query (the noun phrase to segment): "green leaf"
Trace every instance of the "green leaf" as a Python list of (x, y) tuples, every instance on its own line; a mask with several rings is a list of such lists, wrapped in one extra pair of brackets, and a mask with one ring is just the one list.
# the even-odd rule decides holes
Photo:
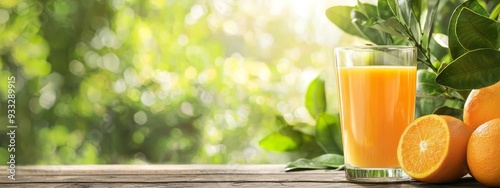
[(326, 153), (341, 154), (343, 153), (342, 146), (342, 139), (340, 123), (338, 115), (335, 116), (324, 113), (317, 117), (316, 134), (316, 141), (323, 149)]
[(500, 23), (496, 21), (492, 20), (487, 17), (478, 14), (474, 12), (468, 8), (463, 8), (460, 13), (457, 19), (456, 28), (456, 34), (459, 42), (464, 48), (468, 50), (472, 50), (481, 48), (485, 48), (498, 49), (500, 45), (500, 40), (499, 36), (500, 28)]
[(372, 26), (371, 27), (378, 30), (386, 33), (390, 35), (401, 37), (405, 37), (402, 34), (396, 31), (392, 28), (388, 27), (383, 24), (383, 22), (379, 23), (381, 24), (376, 24)]
[[(412, 11), (418, 22), (423, 24), (424, 23), (426, 19), (427, 9), (428, 9), (427, 0), (410, 0), (411, 8)], [(435, 8), (437, 9), (437, 5)]]
[(387, 1), (392, 1), (393, 4), (395, 2), (392, 0), (378, 0), (377, 7), (378, 14), (381, 19), (385, 20), (394, 16), (396, 15), (389, 5), (389, 2)]
[(327, 18), (339, 28), (345, 32), (352, 35), (367, 39), (353, 26), (353, 25), (351, 21), (351, 13), (354, 7), (346, 6), (333, 6), (335, 7), (331, 7), (326, 10), (326, 14)]
[(417, 96), (416, 103), (415, 114), (415, 118), (417, 118), (425, 115), (432, 114), (435, 110), (437, 108), (443, 105), (445, 100), (444, 98), (433, 96)]
[[(387, 19), (380, 24), (382, 24), (390, 28), (397, 33), (398, 36), (408, 36), (408, 34), (406, 30), (402, 24), (394, 17), (390, 17), (392, 18)], [(386, 33), (393, 34), (389, 32), (388, 32)]]
[(426, 17), (426, 18), (423, 29), (423, 34), (422, 45), (424, 49), (428, 49), (429, 46), (431, 41), (434, 28), (434, 23), (435, 15), (437, 11), (439, 4), (439, 2), (441, 1), (437, 0), (436, 3)]
[(370, 27), (374, 26), (378, 22), (377, 13), (377, 8), (373, 5), (360, 3), (352, 10), (351, 15), (352, 23), (354, 26), (362, 36), (362, 38), (366, 39), (376, 44), (386, 44), (385, 35), (376, 29)]
[(378, 11), (376, 6), (371, 4), (361, 3), (358, 0), (358, 5), (362, 11), (361, 12), (368, 18), (373, 18), (377, 20), (378, 16)]
[(465, 101), (470, 93), (472, 91), (470, 90), (455, 90), (451, 92), (452, 96), (456, 96), (455, 97), (462, 100), (463, 101)]
[(292, 126), (294, 130), (298, 131), (304, 134), (314, 136), (315, 134), (315, 128), (317, 128), (313, 125), (312, 125), (305, 123), (298, 123), (296, 124), (290, 126)]
[(281, 128), (285, 127), (290, 126), (286, 121), (283, 116), (279, 115), (278, 114), (275, 118), (276, 124)]
[[(433, 38), (437, 44), (438, 44), (442, 47), (447, 48), (449, 47), (448, 42), (448, 36), (444, 34), (440, 33), (434, 33), (433, 36)], [(432, 49), (432, 46), (431, 47)]]
[(326, 102), (325, 85), (325, 81), (319, 77), (318, 77), (312, 81), (308, 87), (306, 94), (306, 98), (305, 105), (308, 110), (308, 111), (313, 118), (317, 118), (318, 115), (326, 111), (326, 106), (327, 108)]
[(500, 20), (499, 13), (500, 15), (500, 3), (496, 5), (491, 12), (491, 14), (489, 18), (493, 20), (494, 20), (498, 17), (498, 20)]
[(463, 8), (467, 7), (468, 8), (479, 14), (484, 16), (488, 16), (488, 12), (475, 0), (470, 0), (463, 3), (456, 8), (453, 13), (450, 19), (448, 30), (449, 43), (448, 41), (450, 52), (451, 54), (453, 59), (455, 59), (468, 51), (459, 43), (458, 38), (456, 32), (457, 20), (459, 15)]
[(259, 142), (259, 146), (265, 149), (272, 151), (284, 152), (287, 151), (295, 151), (299, 149), (300, 145), (298, 142), (290, 137), (283, 135), (279, 132), (275, 132), (265, 137)]
[(381, 45), (386, 44), (385, 35), (382, 35), (382, 33), (375, 29), (369, 27), (365, 27), (359, 19), (353, 19), (353, 23), (356, 29), (365, 37), (362, 37), (376, 44)]
[(455, 117), (461, 120), (462, 120), (463, 114), (463, 110), (461, 109), (451, 108), (447, 106), (442, 106), (438, 108), (432, 113), (434, 114), (443, 115), (447, 115)]
[(365, 8), (364, 4), (362, 3), (358, 0), (357, 0), (357, 4), (354, 8), (354, 10), (358, 11), (367, 17), (369, 17)]
[[(421, 8), (422, 8), (421, 4), (421, 0), (409, 0), (409, 1), (411, 5), (411, 9), (416, 18), (420, 18), (421, 12)], [(418, 21), (420, 20), (418, 19), (417, 19)]]
[(364, 3), (362, 3), (358, 0), (358, 5), (354, 7), (353, 11), (351, 13), (351, 19), (355, 20), (355, 18), (359, 19), (364, 26), (368, 27), (372, 25), (377, 21), (379, 20), (377, 8), (375, 5)]
[(300, 146), (302, 143), (303, 135), (304, 133), (299, 131), (297, 126), (295, 125), (290, 125), (284, 120), (283, 116), (277, 116), (276, 118), (276, 122), (279, 127), (280, 125), (279, 133), (292, 139)]
[[(309, 158), (312, 157), (317, 156), (325, 153), (321, 147), (317, 144), (316, 139), (314, 135), (302, 134), (302, 144), (299, 150), (296, 151), (301, 153), (302, 154), (306, 154), (303, 156)], [(314, 126), (313, 126), (314, 128), (316, 127)]]
[[(430, 41), (429, 46), (431, 55), (431, 59), (433, 59), (434, 60), (433, 65), (437, 70), (434, 71), (439, 73), (439, 69), (444, 65), (442, 64), (447, 64), (447, 63), (452, 61), (452, 58), (450, 52), (449, 54), (448, 40), (448, 36), (440, 33), (436, 33), (436, 31), (433, 31), (432, 38)], [(438, 24), (436, 24), (434, 29), (437, 29)], [(436, 59), (432, 58), (433, 55)]]
[(479, 50), (470, 51), (456, 59), (439, 73), (435, 81), (439, 84), (456, 89), (476, 89), (488, 86), (500, 81), (500, 51), (489, 49), (477, 49)]
[[(399, 12), (398, 7), (396, 1), (398, 0), (386, 0), (387, 4), (392, 12), (394, 14), (392, 15), (398, 16)], [(380, 0), (383, 1), (385, 0)]]
[(339, 170), (343, 168), (344, 164), (344, 160), (343, 156), (334, 154), (326, 154), (320, 156), (313, 159), (309, 159), (301, 158), (295, 161), (288, 163), (285, 169), (285, 171), (299, 170), (318, 169), (324, 169), (333, 168), (337, 170)]
[(287, 151), (298, 151), (302, 145), (305, 134), (299, 131), (295, 130), (295, 126), (290, 125), (286, 122), (282, 116), (276, 116), (276, 123), (280, 128), (278, 132), (272, 133), (263, 138), (258, 144), (263, 148), (272, 151), (286, 152)]
[(324, 169), (329, 167), (327, 166), (322, 164), (322, 163), (310, 160), (310, 159), (301, 158), (297, 160), (289, 163), (288, 163), (285, 169), (285, 171), (299, 170), (316, 169)]
[(398, 16), (398, 20), (404, 25), (406, 30), (407, 30), (412, 33), (411, 34), (412, 38), (414, 39), (416, 43), (420, 43), (421, 38), (420, 25), (418, 20), (415, 16), (413, 11), (412, 10), (412, 6), (411, 1), (407, 0), (398, 0), (398, 6), (400, 15)]
[(461, 99), (445, 99), (445, 102), (444, 100), (443, 106), (444, 106), (455, 109), (463, 109), (463, 108), (465, 101)]
[(371, 24), (369, 22), (369, 18), (362, 12), (356, 7), (351, 13), (351, 19), (354, 21), (352, 22), (356, 21), (360, 23), (364, 26), (367, 27), (371, 26)]
[(335, 154), (326, 154), (319, 156), (312, 159), (312, 161), (319, 162), (326, 166), (334, 168), (337, 168), (344, 164), (344, 157), (343, 155)]
[(410, 25), (411, 19), (411, 8), (408, 0), (397, 0), (398, 2), (398, 6), (401, 12), (401, 15), (403, 19), (402, 21), (404, 21), (408, 26), (412, 26)]
[(417, 71), (417, 93), (422, 94), (428, 95), (437, 96), (445, 92), (444, 88), (435, 82), (435, 78), (437, 77), (437, 73), (424, 69), (420, 69), (418, 70)]

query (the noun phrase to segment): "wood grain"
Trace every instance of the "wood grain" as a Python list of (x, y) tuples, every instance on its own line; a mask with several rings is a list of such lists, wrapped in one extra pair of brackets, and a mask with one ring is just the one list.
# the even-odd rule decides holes
[[(317, 170), (290, 172), (284, 172), (284, 165), (59, 165), (57, 166), (21, 166), (16, 169), (17, 176), (15, 181), (8, 179), (6, 170), (0, 171), (0, 187), (230, 187), (234, 186), (245, 187), (356, 187), (444, 187), (450, 186), (457, 187), (483, 187), (475, 180), (468, 176), (453, 184), (435, 185), (414, 181), (386, 184), (362, 184), (346, 181), (343, 171), (325, 170)], [(0, 168), (7, 169), (6, 165)]]

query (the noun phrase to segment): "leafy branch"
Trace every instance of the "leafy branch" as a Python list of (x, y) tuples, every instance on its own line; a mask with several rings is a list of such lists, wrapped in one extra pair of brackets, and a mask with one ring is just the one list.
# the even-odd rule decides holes
[[(500, 45), (500, 24), (496, 19), (500, 13), (500, 8), (498, 4), (493, 7), (484, 7), (476, 0), (470, 0), (456, 6), (449, 20), (448, 36), (441, 33), (434, 33), (436, 17), (441, 15), (436, 15), (440, 6), (440, 0), (379, 0), (377, 6), (359, 2), (355, 7), (343, 6), (335, 6), (327, 9), (326, 14), (329, 20), (345, 32), (365, 39), (376, 44), (409, 44), (418, 48), (418, 61), (431, 71), (438, 74), (436, 83), (445, 88), (441, 96), (463, 100), (467, 97), (456, 94), (457, 90), (465, 90), (476, 89), (491, 85), (500, 81), (500, 74), (497, 74), (500, 64), (491, 58), (483, 57), (484, 53), (489, 52), (496, 58)], [(436, 56), (432, 53), (439, 48), (446, 48), (452, 58), (451, 62), (447, 59), (447, 55)], [(437, 46), (434, 37), (438, 35), (449, 38), (446, 46)], [(478, 57), (485, 61), (478, 62), (466, 56)], [(488, 13), (486, 8), (491, 9), (493, 14)], [(346, 20), (348, 14), (351, 19)]]
[[(378, 0), (377, 5), (358, 2), (356, 6), (336, 6), (326, 9), (326, 15), (330, 21), (346, 33), (366, 40), (376, 45), (414, 45), (418, 50), (417, 61), (422, 64), (417, 71), (417, 98), (415, 112), (416, 117), (433, 113), (451, 115), (461, 119), (463, 111), (464, 102), (471, 89), (476, 89), (488, 86), (500, 81), (500, 24), (499, 19), (500, 5), (483, 0), (484, 7), (476, 0), (469, 0), (461, 3), (454, 1), (426, 0)], [(306, 94), (306, 106), (312, 117), (316, 118), (316, 125), (290, 125), (280, 119), (280, 130), (267, 136), (259, 143), (261, 147), (275, 151), (285, 151), (304, 152), (310, 155), (322, 155), (312, 159), (300, 159), (289, 163), (286, 170), (328, 168), (340, 168), (344, 162), (338, 159), (343, 155), (338, 115), (325, 114), (326, 102), (324, 91), (324, 81), (318, 78), (311, 83)], [(491, 14), (486, 11), (491, 9)]]

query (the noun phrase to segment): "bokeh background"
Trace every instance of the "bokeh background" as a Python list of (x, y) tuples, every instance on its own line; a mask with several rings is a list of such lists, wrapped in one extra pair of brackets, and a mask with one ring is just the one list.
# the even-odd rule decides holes
[[(281, 153), (266, 151), (257, 144), (265, 135), (277, 130), (276, 116), (283, 116), (288, 123), (313, 123), (304, 105), (304, 96), (309, 82), (318, 76), (331, 77), (333, 46), (363, 44), (360, 40), (344, 34), (325, 17), (325, 10), (332, 5), (354, 5), (357, 1), (303, 0), (128, 0), (0, 0), (0, 7), (0, 133), (0, 161), (8, 161), (7, 116), (7, 77), (16, 76), (16, 120), (18, 127), (16, 137), (16, 164), (86, 164), (147, 163), (285, 163), (305, 154), (299, 153)], [(329, 111), (336, 111), (334, 82), (328, 82)]]

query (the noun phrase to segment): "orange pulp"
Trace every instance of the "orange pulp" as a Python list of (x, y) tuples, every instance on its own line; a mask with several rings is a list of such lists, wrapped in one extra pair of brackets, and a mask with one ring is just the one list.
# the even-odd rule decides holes
[(416, 67), (410, 66), (356, 66), (354, 67), (340, 67), (338, 73), (340, 77), (339, 81), (341, 114), (343, 143), (346, 164), (356, 167), (365, 168), (396, 168), (400, 166), (397, 157), (397, 148), (400, 137), (405, 129), (414, 119), (414, 114), (416, 91)]

